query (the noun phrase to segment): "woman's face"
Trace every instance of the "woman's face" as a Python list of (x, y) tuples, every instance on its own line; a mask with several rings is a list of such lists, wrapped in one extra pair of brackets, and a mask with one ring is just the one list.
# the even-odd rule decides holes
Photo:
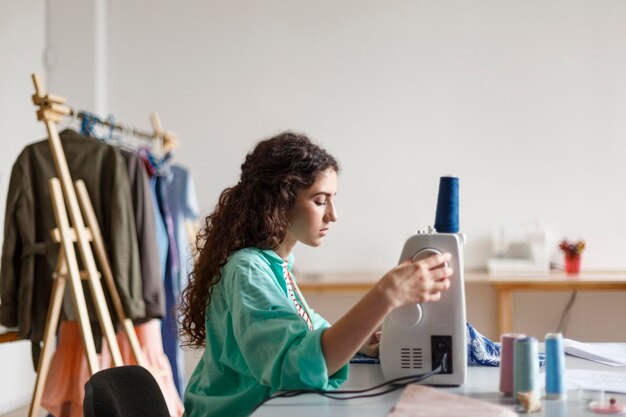
[(315, 183), (309, 188), (300, 192), (297, 197), (294, 207), (288, 213), (289, 226), (285, 241), (294, 245), (299, 241), (309, 246), (318, 247), (329, 230), (330, 223), (337, 221), (337, 214), (334, 203), (334, 197), (336, 193), (337, 185), (337, 173), (332, 169), (328, 169), (318, 175)]

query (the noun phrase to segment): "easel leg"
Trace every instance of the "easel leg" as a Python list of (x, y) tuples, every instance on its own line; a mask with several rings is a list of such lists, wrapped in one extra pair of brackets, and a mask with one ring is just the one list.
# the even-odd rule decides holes
[[(108, 289), (116, 313), (119, 320), (122, 324), (127, 335), (137, 364), (145, 367), (147, 364), (136, 335), (132, 320), (128, 319), (126, 315), (114, 281), (113, 276), (102, 236), (97, 219), (86, 188), (84, 181), (76, 180), (75, 186), (79, 203), (88, 228), (91, 232), (93, 245), (97, 256), (104, 281)], [(95, 290), (102, 293), (102, 285), (99, 279), (92, 283), (99, 288), (92, 288), (92, 292)], [(115, 365), (118, 366), (122, 365), (122, 359), (120, 354), (118, 365), (113, 355)]]
[(47, 377), (53, 352), (52, 348), (59, 321), (60, 312), (66, 285), (67, 267), (67, 263), (62, 249), (61, 249), (56, 270), (57, 276), (53, 283), (50, 305), (48, 311), (46, 324), (44, 332), (43, 346), (38, 363), (35, 387), (32, 398), (29, 410), (29, 417), (38, 417), (44, 387)]
[(81, 280), (77, 259), (74, 250), (74, 246), (62, 192), (59, 180), (53, 177), (49, 182), (55, 217), (61, 236), (62, 249), (67, 263), (68, 274), (72, 291), (73, 302), (76, 309), (77, 316), (80, 326), (81, 336), (87, 357), (90, 370), (92, 374), (99, 370), (95, 346)]
[(80, 332), (91, 375), (99, 370), (95, 346), (82, 286), (78, 264), (74, 250), (74, 246), (60, 183), (57, 178), (51, 178), (49, 184), (55, 218), (61, 237), (61, 246), (57, 265), (56, 278), (53, 288), (44, 335), (44, 344), (39, 361), (35, 388), (30, 406), (29, 417), (38, 417), (44, 387), (46, 382), (51, 360), (53, 339), (56, 333), (67, 277), (70, 277), (71, 292), (80, 326)]

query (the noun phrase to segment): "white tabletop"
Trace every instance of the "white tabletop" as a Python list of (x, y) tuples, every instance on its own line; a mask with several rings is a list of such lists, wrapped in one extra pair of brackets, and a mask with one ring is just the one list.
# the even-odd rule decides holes
[[(329, 399), (316, 395), (304, 395), (287, 399), (275, 399), (262, 406), (253, 415), (257, 417), (269, 416), (318, 417), (332, 416), (359, 417), (385, 417), (399, 399), (403, 389), (400, 389), (391, 393), (371, 398), (342, 401)], [(458, 394), (504, 406), (514, 410), (517, 406), (512, 398), (503, 397), (499, 391), (499, 367), (470, 367), (466, 384), (460, 387), (452, 387), (438, 388), (448, 392)], [(531, 415), (538, 417), (542, 416), (559, 417), (598, 416), (587, 409), (585, 398), (595, 393), (570, 391), (567, 400), (561, 401), (542, 400), (543, 412)], [(380, 366), (367, 364), (352, 364), (348, 381), (339, 389), (354, 389), (371, 387), (384, 381)], [(584, 369), (626, 373), (626, 368), (616, 368), (573, 357), (566, 356), (566, 369)], [(622, 404), (626, 403), (626, 395), (611, 395)]]

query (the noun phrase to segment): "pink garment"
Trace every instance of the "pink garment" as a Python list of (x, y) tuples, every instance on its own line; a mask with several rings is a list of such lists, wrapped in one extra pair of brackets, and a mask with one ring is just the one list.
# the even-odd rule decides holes
[(448, 417), (469, 416), (492, 417), (516, 417), (518, 414), (511, 409), (464, 396), (446, 392), (442, 389), (438, 389), (419, 385), (411, 384), (405, 388), (399, 401), (386, 417)]
[[(57, 348), (53, 356), (42, 399), (42, 406), (50, 412), (54, 417), (83, 417), (82, 407), (84, 396), (84, 386), (90, 376), (89, 368), (80, 335), (79, 322), (71, 321), (62, 321), (59, 327)], [(170, 413), (170, 417), (180, 417), (183, 412), (182, 402), (176, 390), (172, 375), (171, 367), (163, 351), (159, 320), (152, 320), (134, 327), (149, 369), (155, 378), (162, 391)], [(123, 361), (125, 365), (137, 364), (126, 335), (122, 330), (117, 336)], [(112, 359), (106, 341), (103, 341), (102, 352), (97, 356), (100, 369), (112, 368)]]

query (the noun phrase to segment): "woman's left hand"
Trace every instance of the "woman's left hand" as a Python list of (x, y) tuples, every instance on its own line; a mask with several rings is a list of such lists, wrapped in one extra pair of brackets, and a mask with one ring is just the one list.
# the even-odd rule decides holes
[(372, 357), (379, 357), (379, 347), (381, 331), (380, 329), (371, 334), (366, 342), (362, 345), (358, 352), (367, 356)]

